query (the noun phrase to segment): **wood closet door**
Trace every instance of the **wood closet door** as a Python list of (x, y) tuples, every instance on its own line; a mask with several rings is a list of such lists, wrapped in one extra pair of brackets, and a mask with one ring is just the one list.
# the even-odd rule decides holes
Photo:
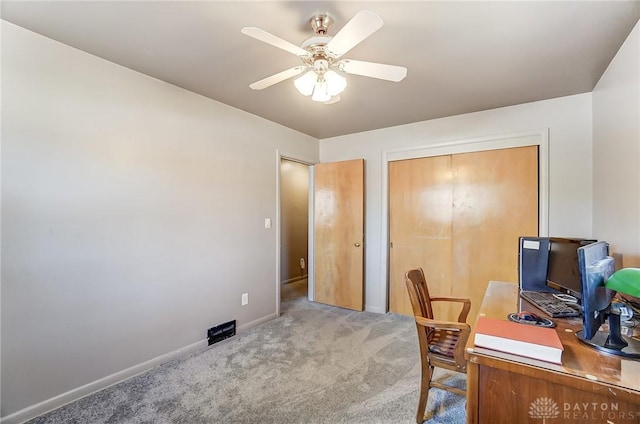
[[(536, 146), (522, 147), (398, 161), (389, 163), (390, 269), (389, 312), (412, 315), (403, 274), (410, 268), (423, 267), (432, 295), (448, 295), (471, 298), (472, 308), (468, 322), (473, 322), (489, 280), (497, 280), (517, 283), (517, 255), (518, 237), (525, 234), (538, 234), (538, 150)], [(447, 319), (456, 319), (457, 310), (442, 310)]]
[(524, 235), (538, 235), (538, 201), (539, 197), (538, 172), (538, 146), (523, 147), (461, 154), (452, 156), (453, 180), (453, 243), (452, 295), (468, 297), (473, 301), (468, 321), (473, 323), (490, 280), (518, 283), (518, 237)]
[[(451, 155), (389, 162), (389, 197), (390, 209), (389, 214), (390, 236), (390, 286), (389, 311), (412, 316), (412, 309), (405, 283), (405, 273), (410, 269), (423, 267), (432, 296), (450, 295), (452, 236), (451, 230), (453, 194), (451, 176)], [(441, 316), (447, 313), (446, 304), (434, 304), (434, 314)], [(430, 258), (427, 264), (424, 258)]]

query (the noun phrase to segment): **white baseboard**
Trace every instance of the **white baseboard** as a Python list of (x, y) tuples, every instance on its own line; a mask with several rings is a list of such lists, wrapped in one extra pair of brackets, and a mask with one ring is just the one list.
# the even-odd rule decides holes
[(279, 316), (275, 313), (268, 315), (258, 319), (242, 325), (237, 327), (237, 332), (243, 332), (248, 330), (261, 324), (265, 323), (274, 319), (278, 317)]
[[(157, 366), (207, 347), (208, 343), (207, 340), (202, 340), (136, 365), (56, 396), (8, 415), (0, 418), (0, 424), (19, 424), (78, 400), (84, 397), (147, 371)], [(237, 328), (237, 332), (244, 332), (254, 327), (269, 321), (278, 316), (274, 313), (245, 324)]]
[(375, 306), (370, 306), (366, 305), (365, 307), (365, 311), (374, 313), (385, 314), (387, 311), (383, 308), (382, 308)]

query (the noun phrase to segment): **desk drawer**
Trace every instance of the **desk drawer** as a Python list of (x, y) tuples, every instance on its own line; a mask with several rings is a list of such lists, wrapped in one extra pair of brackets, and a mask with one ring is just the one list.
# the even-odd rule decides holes
[(567, 379), (565, 385), (518, 373), (480, 365), (479, 369), (478, 406), (478, 414), (479, 422), (488, 424), (539, 423), (546, 422), (555, 424), (566, 423), (617, 423), (640, 424), (640, 395), (634, 395), (624, 392), (621, 400), (617, 390), (597, 382), (590, 384), (588, 388), (583, 383), (579, 389), (571, 385), (571, 379)]

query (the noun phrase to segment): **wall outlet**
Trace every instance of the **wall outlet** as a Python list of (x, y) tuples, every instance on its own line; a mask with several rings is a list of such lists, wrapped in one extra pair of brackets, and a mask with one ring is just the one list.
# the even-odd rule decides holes
[(248, 293), (243, 293), (241, 297), (241, 305), (243, 306), (248, 304), (249, 302), (248, 297)]

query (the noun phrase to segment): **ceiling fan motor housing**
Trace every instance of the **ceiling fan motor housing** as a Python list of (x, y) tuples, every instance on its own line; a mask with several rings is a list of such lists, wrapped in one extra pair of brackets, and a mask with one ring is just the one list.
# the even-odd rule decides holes
[[(333, 37), (326, 35), (330, 27), (333, 23), (333, 19), (327, 14), (318, 14), (311, 19), (310, 24), (316, 35), (309, 38), (302, 43), (300, 47), (310, 52), (311, 53), (311, 57), (303, 61), (314, 68), (314, 70), (323, 72), (329, 68), (335, 58), (326, 50), (326, 46)], [(316, 62), (321, 61), (320, 64)]]
[[(313, 59), (320, 57), (324, 58), (328, 58), (330, 56), (326, 50), (326, 46), (333, 37), (321, 35), (317, 35), (309, 38), (302, 43), (300, 47), (310, 52)], [(311, 64), (313, 61), (311, 59)]]
[(318, 14), (311, 19), (310, 23), (312, 28), (317, 35), (322, 35), (327, 34), (330, 27), (333, 23), (333, 19), (327, 14)]

